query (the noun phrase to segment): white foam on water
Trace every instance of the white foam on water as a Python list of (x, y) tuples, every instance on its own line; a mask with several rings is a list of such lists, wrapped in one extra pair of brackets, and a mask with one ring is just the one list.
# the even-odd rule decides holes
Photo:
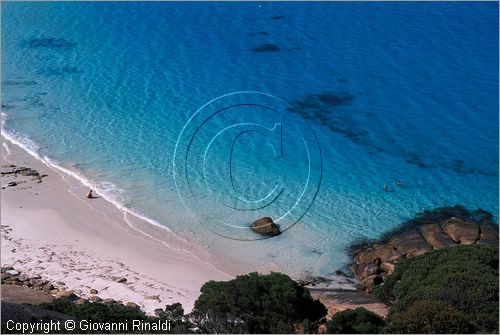
[[(176, 248), (168, 243), (153, 236), (138, 228), (129, 217), (129, 215), (154, 226), (173, 234), (174, 238), (186, 243), (190, 242), (176, 234), (170, 229), (158, 221), (151, 218), (139, 211), (131, 208), (124, 204), (124, 198), (125, 190), (110, 181), (95, 181), (86, 176), (78, 170), (65, 167), (57, 161), (45, 155), (40, 155), (40, 146), (27, 137), (14, 131), (6, 130), (4, 126), (8, 116), (2, 112), (1, 117), (2, 124), (1, 129), (3, 137), (10, 142), (19, 147), (33, 157), (54, 170), (71, 186), (66, 177), (71, 176), (81, 184), (96, 191), (99, 195), (114, 206), (123, 213), (123, 218), (129, 227), (150, 238), (160, 243), (171, 250), (189, 255), (204, 264), (208, 265), (219, 272), (228, 276), (232, 276), (231, 275), (217, 268), (211, 263), (200, 258), (192, 252), (186, 249)], [(3, 143), (4, 147), (10, 152), (6, 143)]]
[(7, 115), (5, 113), (1, 113), (1, 132), (4, 137), (12, 143), (20, 147), (29, 154), (39, 160), (43, 161), (39, 155), (40, 148), (37, 144), (27, 137), (19, 134), (14, 131), (7, 131), (4, 126), (7, 119)]
[[(55, 160), (45, 155), (42, 157), (40, 154), (40, 146), (30, 139), (14, 131), (6, 130), (4, 126), (7, 118), (6, 114), (2, 112), (1, 117), (2, 123), (1, 130), (3, 137), (13, 144), (18, 146), (32, 156), (46, 165), (60, 172), (64, 175), (68, 175), (78, 180), (81, 184), (94, 190), (107, 201), (113, 204), (116, 208), (151, 224), (166, 230), (172, 232), (168, 227), (138, 211), (128, 207), (123, 203), (125, 191), (112, 182), (106, 181), (96, 182), (84, 175), (79, 171), (65, 167)], [(6, 149), (10, 151), (7, 146)]]

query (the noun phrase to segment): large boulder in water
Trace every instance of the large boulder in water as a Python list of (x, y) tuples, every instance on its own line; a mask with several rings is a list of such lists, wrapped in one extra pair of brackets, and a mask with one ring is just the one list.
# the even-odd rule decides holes
[(370, 247), (357, 253), (354, 259), (357, 264), (362, 264), (375, 263), (378, 258), (381, 262), (392, 261), (396, 259), (401, 257), (401, 253), (392, 246), (390, 245), (379, 244), (375, 244)]
[(457, 218), (451, 218), (445, 222), (442, 226), (445, 233), (453, 240), (458, 243), (465, 245), (469, 245), (474, 243), (478, 240), (480, 236), (480, 232), (479, 225), (476, 223), (471, 221), (467, 221)]
[(252, 231), (265, 236), (274, 236), (280, 234), (279, 228), (278, 227), (273, 221), (270, 217), (264, 217), (259, 219), (252, 223), (250, 227), (251, 227)]
[(431, 250), (430, 246), (426, 242), (421, 234), (413, 232), (410, 232), (397, 236), (390, 240), (390, 244), (400, 252), (408, 257), (412, 257), (420, 255), (425, 253)]
[(429, 244), (435, 249), (441, 249), (449, 247), (456, 245), (455, 242), (450, 239), (443, 231), (439, 225), (435, 224), (428, 224), (421, 227), (421, 232), (424, 238), (427, 242)]
[(494, 245), (499, 243), (499, 236), (497, 231), (494, 227), (487, 225), (481, 225), (480, 230), (481, 228), (480, 239), (477, 243), (486, 244), (494, 244)]

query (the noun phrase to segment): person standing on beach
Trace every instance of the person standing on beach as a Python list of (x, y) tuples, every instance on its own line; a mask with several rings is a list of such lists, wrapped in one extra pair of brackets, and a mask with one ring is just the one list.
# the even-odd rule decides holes
[(90, 189), (86, 196), (88, 199), (92, 199), (93, 197), (92, 191), (93, 193), (92, 189)]

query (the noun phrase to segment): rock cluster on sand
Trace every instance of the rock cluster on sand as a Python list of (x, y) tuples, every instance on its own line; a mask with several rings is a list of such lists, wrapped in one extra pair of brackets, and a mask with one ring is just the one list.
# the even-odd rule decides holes
[[(2, 165), (1, 175), (4, 176), (16, 176), (20, 175), (29, 177), (33, 177), (31, 179), (37, 183), (41, 183), (43, 178), (47, 176), (48, 175), (42, 175), (37, 171), (33, 169), (26, 167), (22, 167), (24, 166), (19, 167), (14, 164), (10, 164), (12, 165)], [(10, 182), (8, 186), (15, 186), (18, 184), (15, 182)]]
[(360, 283), (359, 288), (371, 292), (375, 286), (383, 283), (385, 277), (393, 272), (397, 263), (404, 258), (414, 257), (428, 252), (432, 250), (452, 247), (458, 245), (468, 245), (476, 243), (487, 243), (498, 244), (498, 228), (492, 220), (491, 214), (481, 210), (471, 212), (460, 206), (435, 209), (434, 211), (426, 211), (414, 219), (404, 223), (400, 230), (384, 238), (379, 242), (365, 244), (357, 247), (354, 252), (354, 263), (349, 267)]
[[(102, 299), (96, 295), (99, 292), (95, 289), (90, 289), (91, 296), (87, 299), (76, 295), (82, 293), (79, 290), (73, 291), (67, 289), (64, 282), (49, 283), (49, 281), (42, 279), (40, 275), (25, 275), (11, 266), (3, 266), (1, 270), (2, 300), (6, 294), (13, 297), (11, 302), (22, 303), (29, 303), (36, 304), (41, 299), (48, 302), (56, 298), (64, 298), (74, 302), (76, 304), (82, 304), (86, 302), (102, 302), (108, 304), (119, 304), (130, 308), (139, 309), (138, 305), (132, 302), (115, 301), (114, 299)], [(19, 302), (21, 298), (31, 300)], [(23, 289), (22, 294), (19, 294), (20, 289)]]
[(255, 232), (264, 236), (274, 236), (280, 234), (280, 231), (278, 227), (273, 221), (270, 217), (264, 217), (257, 220), (251, 224), (251, 230)]

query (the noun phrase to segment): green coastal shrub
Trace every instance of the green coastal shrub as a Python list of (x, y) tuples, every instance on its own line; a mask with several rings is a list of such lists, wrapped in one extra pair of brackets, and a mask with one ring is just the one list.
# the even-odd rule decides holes
[[(499, 250), (497, 245), (474, 244), (469, 246), (460, 246), (435, 251), (413, 258), (408, 259), (398, 264), (393, 274), (387, 277), (382, 285), (375, 289), (374, 294), (379, 297), (393, 302), (390, 312), (388, 329), (391, 329), (391, 323), (396, 322), (395, 314), (401, 319), (404, 314), (424, 309), (421, 304), (410, 308), (417, 302), (427, 301), (424, 305), (432, 301), (447, 303), (448, 308), (438, 316), (445, 320), (443, 313), (450, 313), (450, 317), (459, 319), (463, 314), (475, 332), (498, 332), (498, 293), (499, 287), (498, 283), (499, 275), (498, 270)], [(412, 323), (408, 327), (416, 327), (417, 323), (410, 314), (405, 320)], [(412, 332), (426, 333), (425, 329), (416, 330), (412, 328)], [(460, 331), (465, 332), (471, 330), (467, 328)], [(445, 331), (452, 332), (453, 328)], [(397, 327), (402, 327), (399, 322)]]
[(300, 328), (310, 330), (318, 326), (318, 321), (327, 314), (326, 308), (318, 300), (313, 300), (308, 290), (298, 284), (285, 274), (273, 273), (266, 275), (251, 273), (226, 282), (216, 281), (209, 281), (202, 286), (200, 296), (195, 303), (194, 309), (191, 316), (197, 321), (193, 322), (204, 332), (211, 333), (292, 333)]
[(376, 314), (361, 307), (354, 309), (348, 309), (334, 314), (331, 320), (326, 323), (326, 329), (327, 333), (338, 334), (364, 334), (362, 333), (373, 334), (380, 333), (383, 331), (385, 324), (384, 320)]
[(90, 320), (95, 323), (128, 323), (127, 331), (111, 331), (101, 330), (91, 331), (92, 330), (83, 331), (76, 328), (72, 333), (133, 333), (132, 320), (140, 320), (146, 323), (169, 320), (171, 327), (170, 331), (154, 330), (144, 332), (139, 330), (135, 331), (135, 333), (194, 333), (190, 329), (194, 326), (184, 317), (184, 311), (180, 303), (168, 305), (164, 309), (157, 309), (154, 316), (148, 316), (138, 309), (127, 307), (123, 305), (117, 304), (92, 303), (88, 302), (81, 304), (75, 304), (71, 301), (67, 299), (56, 299), (49, 303), (44, 303), (38, 306), (44, 309), (61, 313), (75, 318), (78, 320)]
[(426, 300), (422, 300), (411, 305), (408, 310), (390, 315), (387, 328), (384, 330), (388, 333), (418, 333), (441, 334), (451, 333), (455, 334), (464, 333), (470, 333), (474, 332), (474, 328), (470, 323), (465, 314), (449, 304), (440, 301)]
[[(286, 275), (279, 273), (272, 273), (268, 275), (262, 275), (255, 273), (251, 273), (227, 282), (220, 282), (212, 281), (205, 283), (201, 289), (201, 295), (195, 303), (193, 311), (189, 314), (185, 315), (181, 304), (177, 303), (155, 311), (155, 316), (148, 316), (138, 309), (132, 308), (119, 304), (110, 304), (85, 302), (81, 304), (77, 304), (67, 299), (56, 299), (49, 303), (44, 303), (38, 306), (43, 309), (61, 313), (79, 320), (90, 320), (94, 323), (128, 323), (127, 331), (116, 331), (75, 329), (72, 333), (133, 333), (132, 320), (141, 320), (145, 323), (154, 323), (167, 320), (171, 323), (171, 330), (167, 333), (191, 333), (195, 332), (212, 333), (292, 333), (296, 332), (311, 333), (317, 333), (319, 322), (327, 313), (325, 306), (312, 298), (308, 290), (301, 286)], [(151, 330), (142, 333), (165, 333), (161, 330)]]

